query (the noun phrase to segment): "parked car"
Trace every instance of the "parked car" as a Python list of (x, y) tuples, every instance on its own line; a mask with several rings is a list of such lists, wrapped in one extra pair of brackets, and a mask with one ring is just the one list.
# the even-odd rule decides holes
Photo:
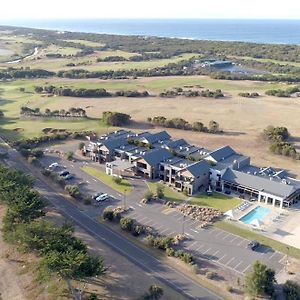
[(256, 241), (252, 241), (247, 245), (248, 249), (252, 249), (250, 250), (254, 251), (261, 245)]
[(103, 194), (99, 196), (95, 199), (97, 200), (95, 201), (100, 202), (107, 200), (109, 198), (108, 194)]
[(225, 190), (225, 194), (229, 194), (227, 195), (231, 194), (231, 191), (230, 190)]
[(219, 186), (218, 188), (216, 188), (217, 193), (218, 192), (222, 192), (222, 190)]
[(92, 195), (92, 200), (97, 200), (95, 199), (104, 193), (100, 192), (97, 192), (99, 193), (94, 193), (96, 194)]
[(55, 169), (59, 167), (60, 166), (58, 162), (53, 162), (55, 163), (51, 163), (48, 167), (50, 169)]
[(70, 180), (74, 178), (75, 176), (72, 174), (68, 174), (65, 176), (64, 177), (65, 180)]
[(257, 199), (252, 197), (252, 198), (249, 199), (250, 202), (254, 202), (258, 200)]
[(70, 172), (66, 170), (65, 170), (61, 172), (60, 171), (59, 176), (64, 177), (70, 174)]

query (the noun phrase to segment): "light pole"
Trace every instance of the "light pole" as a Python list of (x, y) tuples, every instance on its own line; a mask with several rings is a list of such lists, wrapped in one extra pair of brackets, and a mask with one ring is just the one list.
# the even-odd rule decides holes
[(182, 229), (182, 234), (184, 237), (185, 229), (184, 227), (185, 223), (185, 217), (187, 216), (183, 215)]
[(126, 197), (127, 189), (125, 189), (124, 191), (124, 195), (123, 204), (125, 210), (126, 208)]
[(289, 247), (286, 247), (287, 251), (286, 263), (285, 267), (285, 271), (288, 272), (289, 257)]

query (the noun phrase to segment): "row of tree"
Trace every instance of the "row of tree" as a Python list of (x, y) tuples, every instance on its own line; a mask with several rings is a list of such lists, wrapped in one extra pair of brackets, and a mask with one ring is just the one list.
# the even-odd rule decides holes
[(48, 77), (55, 76), (55, 72), (51, 72), (46, 70), (41, 69), (37, 69), (23, 68), (23, 67), (18, 69), (14, 68), (8, 68), (4, 70), (0, 70), (0, 79), (14, 79), (33, 78), (44, 78)]
[(220, 89), (215, 90), (217, 91), (212, 91), (208, 89), (199, 91), (200, 90), (183, 90), (182, 88), (178, 88), (173, 90), (168, 90), (163, 92), (158, 95), (161, 97), (174, 97), (178, 96), (191, 97), (204, 97), (215, 98), (215, 99), (224, 97), (224, 95)]
[(257, 92), (251, 92), (253, 93), (246, 92), (242, 92), (238, 94), (240, 96), (246, 98), (256, 98), (260, 96)]
[(177, 118), (167, 119), (166, 117), (162, 116), (156, 116), (152, 118), (150, 116), (147, 120), (147, 121), (154, 125), (160, 126), (168, 128), (173, 128), (185, 130), (190, 130), (200, 132), (214, 133), (218, 133), (223, 132), (220, 128), (219, 124), (216, 121), (212, 120), (209, 123), (207, 127), (201, 122), (195, 122), (191, 124), (187, 121), (181, 118)]
[(34, 109), (24, 106), (22, 108), (21, 106), (20, 114), (25, 116), (29, 116), (48, 117), (79, 117), (83, 118), (87, 117), (85, 109), (72, 107), (68, 110), (63, 109), (59, 110), (54, 110), (52, 111), (48, 108), (46, 108), (44, 112), (40, 112), (40, 108), (36, 108)]
[(35, 252), (41, 257), (40, 263), (40, 267), (47, 272), (53, 272), (64, 278), (80, 278), (104, 274), (105, 268), (102, 258), (92, 256), (88, 253), (87, 246), (79, 239), (73, 236), (73, 227), (66, 225), (59, 227), (42, 219), (45, 214), (45, 204), (37, 191), (33, 189), (33, 179), (30, 177), (18, 171), (13, 171), (0, 165), (0, 201), (7, 205), (7, 210), (3, 219), (3, 232), (5, 240), (16, 245), (23, 250)]
[(75, 89), (59, 87), (56, 87), (52, 85), (48, 86), (36, 86), (34, 89), (36, 93), (44, 93), (51, 94), (59, 96), (74, 97), (84, 97), (86, 98), (91, 97), (95, 98), (112, 97), (146, 97), (150, 94), (146, 91), (141, 92), (137, 91), (125, 91), (121, 90), (114, 93), (109, 92), (105, 89), (101, 88), (97, 89), (84, 89), (86, 88)]
[(265, 92), (266, 94), (267, 95), (279, 97), (286, 97), (288, 98), (292, 96), (293, 94), (298, 93), (300, 92), (300, 86), (295, 86), (297, 87), (292, 87), (285, 89), (287, 90), (277, 89), (268, 90)]
[(296, 149), (293, 143), (287, 141), (290, 135), (287, 128), (285, 127), (279, 127), (269, 126), (263, 131), (263, 135), (266, 140), (270, 142), (270, 146), (269, 147), (270, 151), (276, 154), (282, 155), (290, 157), (297, 159), (300, 159), (300, 153), (297, 153)]

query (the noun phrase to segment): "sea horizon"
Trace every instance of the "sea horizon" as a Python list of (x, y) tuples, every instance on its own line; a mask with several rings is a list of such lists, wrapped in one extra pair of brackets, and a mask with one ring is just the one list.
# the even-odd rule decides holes
[(294, 19), (182, 19), (173, 19), (168, 19), (61, 19), (43, 20), (39, 19), (33, 20), (8, 20), (1, 22), (3, 26), (10, 26), (27, 27), (39, 29), (92, 33), (120, 35), (154, 36), (158, 37), (188, 39), (195, 40), (228, 41), (274, 44), (279, 44), (300, 45), (300, 20)]

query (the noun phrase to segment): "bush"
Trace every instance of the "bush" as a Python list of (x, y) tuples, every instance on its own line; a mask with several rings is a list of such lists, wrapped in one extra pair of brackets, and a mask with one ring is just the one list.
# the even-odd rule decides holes
[(43, 174), (41, 175), (45, 175), (43, 176), (49, 177), (51, 173), (51, 171), (46, 169), (42, 169), (41, 173)]
[(113, 221), (114, 217), (114, 213), (112, 209), (110, 208), (105, 208), (103, 212), (103, 219), (106, 220)]
[(135, 225), (133, 228), (132, 234), (135, 236), (137, 236), (141, 235), (144, 231), (144, 227), (141, 225)]
[(84, 198), (84, 204), (87, 205), (91, 205), (91, 199), (89, 197), (85, 197), (87, 198)]
[(157, 184), (156, 189), (156, 194), (159, 199), (165, 198), (164, 197), (164, 186), (160, 184)]
[(73, 157), (74, 153), (71, 151), (70, 151), (66, 153), (66, 159), (70, 161), (74, 158)]
[(153, 197), (153, 192), (149, 190), (145, 192), (144, 197), (147, 201), (150, 201)]
[(69, 194), (72, 197), (76, 199), (79, 199), (81, 196), (81, 194), (78, 186), (76, 185), (67, 185), (66, 184), (65, 189)]
[(300, 295), (299, 286), (297, 283), (290, 280), (288, 280), (284, 283), (283, 288), (283, 290), (286, 296), (286, 299), (289, 300), (298, 300), (300, 299)]
[(175, 257), (179, 258), (180, 259), (184, 262), (188, 264), (191, 264), (193, 262), (193, 258), (192, 254), (191, 254), (187, 252), (182, 251), (184, 250), (179, 250), (175, 252)]
[(113, 180), (116, 184), (120, 185), (122, 182), (122, 178), (118, 176), (113, 176)]
[(227, 286), (226, 289), (229, 293), (233, 293), (234, 290), (232, 286)]
[(192, 270), (194, 274), (198, 274), (199, 272), (199, 266), (196, 264), (192, 264)]
[(169, 247), (167, 249), (166, 247), (166, 252), (167, 256), (174, 256), (175, 254), (175, 250), (173, 248)]
[(132, 231), (134, 222), (133, 221), (132, 219), (127, 217), (124, 217), (120, 219), (120, 226), (122, 230), (131, 231)]
[(210, 271), (206, 273), (206, 278), (213, 280), (214, 279), (218, 276), (217, 275), (215, 272), (212, 272)]
[(78, 149), (81, 150), (84, 148), (85, 144), (84, 142), (80, 142), (78, 146)]

